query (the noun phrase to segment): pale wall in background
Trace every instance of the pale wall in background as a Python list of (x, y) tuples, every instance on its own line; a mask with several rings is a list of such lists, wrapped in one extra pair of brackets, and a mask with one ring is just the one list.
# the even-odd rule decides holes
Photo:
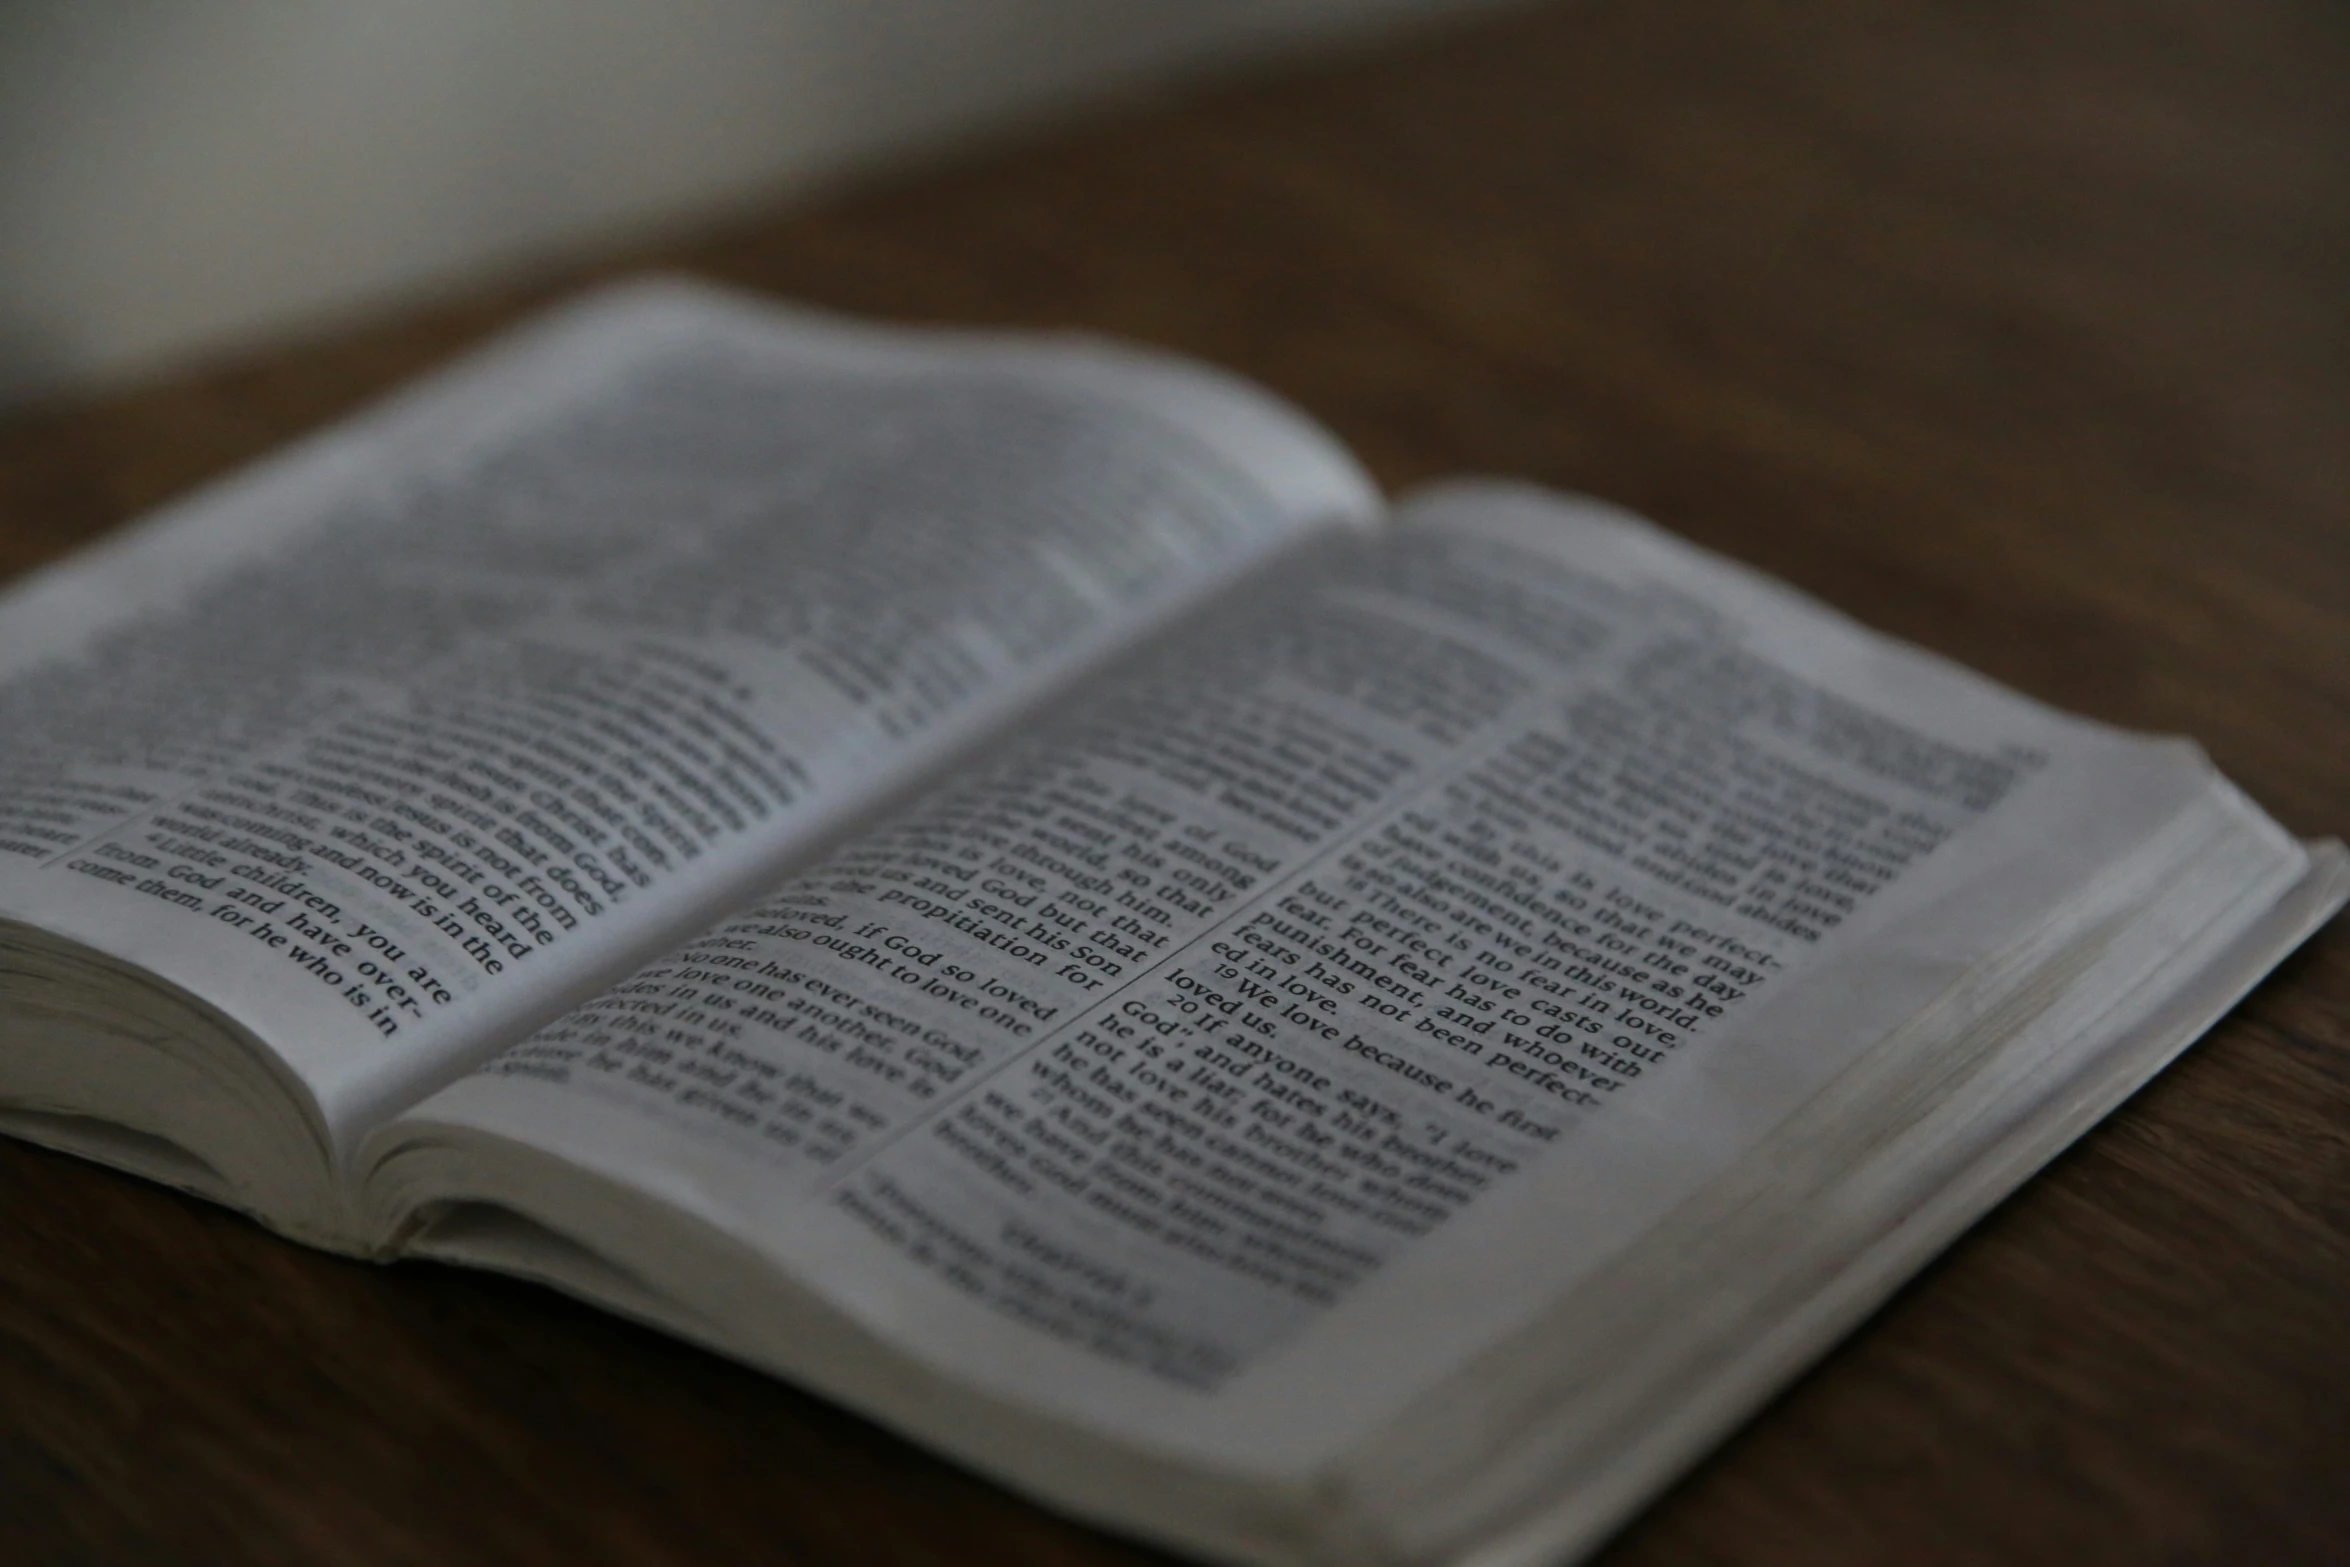
[(973, 128), (1043, 112), (1123, 84), (1484, 0), (20, 0), (0, 0), (0, 398), (115, 376), (613, 233), (806, 183)]

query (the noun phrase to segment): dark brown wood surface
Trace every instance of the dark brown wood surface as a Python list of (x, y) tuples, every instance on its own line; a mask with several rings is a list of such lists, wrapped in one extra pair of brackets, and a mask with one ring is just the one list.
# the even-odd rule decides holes
[[(838, 195), (128, 391), (0, 421), (0, 572), (28, 567), (366, 400), (579, 282), (650, 262), (891, 318), (1094, 327), (1202, 354), (1285, 391), (1352, 441), (1388, 482), (1483, 469), (1599, 492), (2048, 700), (2128, 725), (2191, 733), (2287, 824), (2308, 834), (2350, 830), (2350, 12), (2321, 0), (2051, 0), (2048, 4), (1594, 0), (1500, 17), (1096, 118)], [(1110, 1563), (1158, 1558), (1039, 1511), (816, 1399), (531, 1287), (431, 1266), (378, 1269), (311, 1254), (208, 1207), (67, 1159), (0, 1145), (0, 1562), (341, 1564)], [(2173, 1070), (2021, 1192), (1635, 1524), (1604, 1556), (1610, 1564), (2315, 1563), (2350, 1556), (2350, 929), (2324, 934)]]

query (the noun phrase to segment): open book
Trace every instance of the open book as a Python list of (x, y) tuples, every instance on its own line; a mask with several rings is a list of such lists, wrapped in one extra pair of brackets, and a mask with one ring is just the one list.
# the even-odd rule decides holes
[(28, 583), (0, 604), (0, 1128), (237, 1206), (291, 1237), (351, 1254), (443, 1258), (536, 1278), (825, 1391), (1046, 1501), (1210, 1557), (1258, 1563), (1552, 1561), (1591, 1544), (1971, 1221), (2179, 1051), (2345, 898), (2345, 855), (2285, 835), (2184, 745), (2060, 716), (1600, 505), (1500, 483), (1450, 483), (1388, 507), (1336, 442), (1263, 393), (1202, 368), (1084, 341), (869, 329), (658, 282), (610, 291)]

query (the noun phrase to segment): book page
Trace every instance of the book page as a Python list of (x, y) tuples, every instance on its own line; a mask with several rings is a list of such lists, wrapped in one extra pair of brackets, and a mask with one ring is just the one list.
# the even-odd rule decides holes
[(1093, 343), (865, 328), (667, 282), (595, 295), (511, 343), (17, 591), (0, 613), (0, 915), (69, 936), (180, 985), (254, 1031), (319, 1103), (331, 1134), (362, 1126), (713, 917), (820, 836), (1157, 621), (1323, 528), (1366, 520), (1376, 501), (1351, 460), (1294, 413), (1216, 374)]
[[(1939, 994), (2179, 815), (2208, 777), (2192, 752), (2062, 718), (1608, 511), (1495, 487), (1425, 499), (1385, 538), (1331, 546), (1239, 595), (1117, 675), (1059, 725), (937, 792), (422, 1106), (379, 1141), (379, 1154), (462, 1127), (493, 1132), (647, 1191), (755, 1249), (890, 1341), (980, 1387), (1221, 1458), (1311, 1451), (1616, 1246)], [(1527, 1227), (1557, 1192), (1589, 1196), (1576, 1233)], [(660, 1280), (657, 1237), (626, 1264)]]

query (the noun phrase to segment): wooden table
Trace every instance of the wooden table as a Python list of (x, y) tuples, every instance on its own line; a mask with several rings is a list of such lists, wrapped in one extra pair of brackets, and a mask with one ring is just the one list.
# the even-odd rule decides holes
[[(2190, 732), (2291, 827), (2315, 834), (2350, 825), (2350, 13), (2280, 0), (2039, 4), (1586, 0), (1134, 109), (850, 193), (133, 391), (0, 423), (0, 569), (23, 569), (378, 393), (586, 277), (662, 263), (850, 310), (937, 321), (1079, 325), (1177, 346), (1262, 378), (1331, 423), (1392, 483), (1479, 468), (1600, 492), (2050, 701), (2129, 725)], [(531, 1287), (426, 1265), (379, 1270), (295, 1249), (224, 1213), (60, 1157), (0, 1146), (0, 1562), (27, 1563), (612, 1564), (1147, 1561), (1151, 1553), (1062, 1522), (803, 1394)], [(2350, 1558), (2350, 930), (2323, 935), (2182, 1063), (2006, 1205), (1621, 1537), (1608, 1563), (2286, 1563)]]

